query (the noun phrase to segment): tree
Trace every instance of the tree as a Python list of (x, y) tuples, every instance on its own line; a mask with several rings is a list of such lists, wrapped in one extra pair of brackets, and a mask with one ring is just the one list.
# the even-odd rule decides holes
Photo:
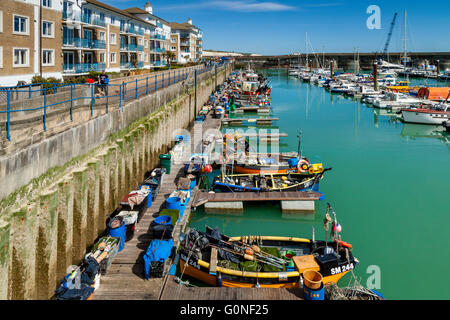
[(171, 66), (171, 62), (175, 57), (176, 59), (176, 55), (175, 52), (171, 51), (166, 51), (163, 55), (163, 56), (166, 60), (168, 67), (169, 71)]

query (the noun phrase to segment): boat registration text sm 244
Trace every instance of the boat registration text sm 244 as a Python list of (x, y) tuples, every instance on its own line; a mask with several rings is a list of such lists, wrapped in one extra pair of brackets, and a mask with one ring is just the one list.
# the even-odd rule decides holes
[(349, 271), (350, 270), (354, 269), (354, 267), (353, 263), (342, 266), (336, 267), (331, 269), (331, 274), (333, 275)]

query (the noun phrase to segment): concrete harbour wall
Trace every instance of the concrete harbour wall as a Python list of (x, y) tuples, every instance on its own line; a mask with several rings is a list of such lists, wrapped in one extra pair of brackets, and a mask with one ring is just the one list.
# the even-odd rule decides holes
[[(134, 190), (144, 178), (145, 174), (159, 164), (159, 154), (167, 152), (173, 144), (172, 131), (189, 127), (195, 116), (194, 88), (178, 83), (153, 94), (131, 102), (122, 109), (113, 109), (108, 113), (86, 121), (77, 126), (26, 147), (18, 153), (12, 155), (1, 164), (2, 194), (0, 205), (0, 299), (49, 299), (67, 272), (68, 266), (81, 263), (86, 251), (106, 229), (105, 220), (119, 205), (120, 201), (129, 191)], [(214, 70), (200, 75), (197, 84), (197, 110), (207, 101), (216, 84)], [(218, 68), (217, 83), (222, 83), (231, 69)]]

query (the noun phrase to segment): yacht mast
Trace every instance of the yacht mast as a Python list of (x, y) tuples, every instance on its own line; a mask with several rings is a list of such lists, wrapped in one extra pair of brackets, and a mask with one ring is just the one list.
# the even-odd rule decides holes
[(306, 31), (305, 45), (306, 47), (306, 68), (308, 68), (309, 67), (308, 62), (308, 35)]

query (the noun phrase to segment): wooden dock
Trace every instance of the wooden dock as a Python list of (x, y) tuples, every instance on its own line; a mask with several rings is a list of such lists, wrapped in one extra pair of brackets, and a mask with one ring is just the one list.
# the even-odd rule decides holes
[(282, 288), (239, 288), (217, 287), (189, 287), (176, 283), (173, 276), (169, 276), (165, 284), (160, 300), (261, 300), (304, 300), (302, 290), (301, 288), (292, 288), (288, 289)]
[(195, 208), (210, 202), (250, 202), (273, 201), (319, 201), (323, 194), (316, 192), (246, 192), (224, 193), (210, 193), (200, 190), (192, 200), (192, 207)]
[(222, 125), (242, 125), (245, 123), (249, 125), (253, 124), (260, 125), (271, 125), (273, 121), (277, 121), (280, 119), (278, 118), (271, 118), (267, 117), (265, 118), (227, 118), (221, 119)]

